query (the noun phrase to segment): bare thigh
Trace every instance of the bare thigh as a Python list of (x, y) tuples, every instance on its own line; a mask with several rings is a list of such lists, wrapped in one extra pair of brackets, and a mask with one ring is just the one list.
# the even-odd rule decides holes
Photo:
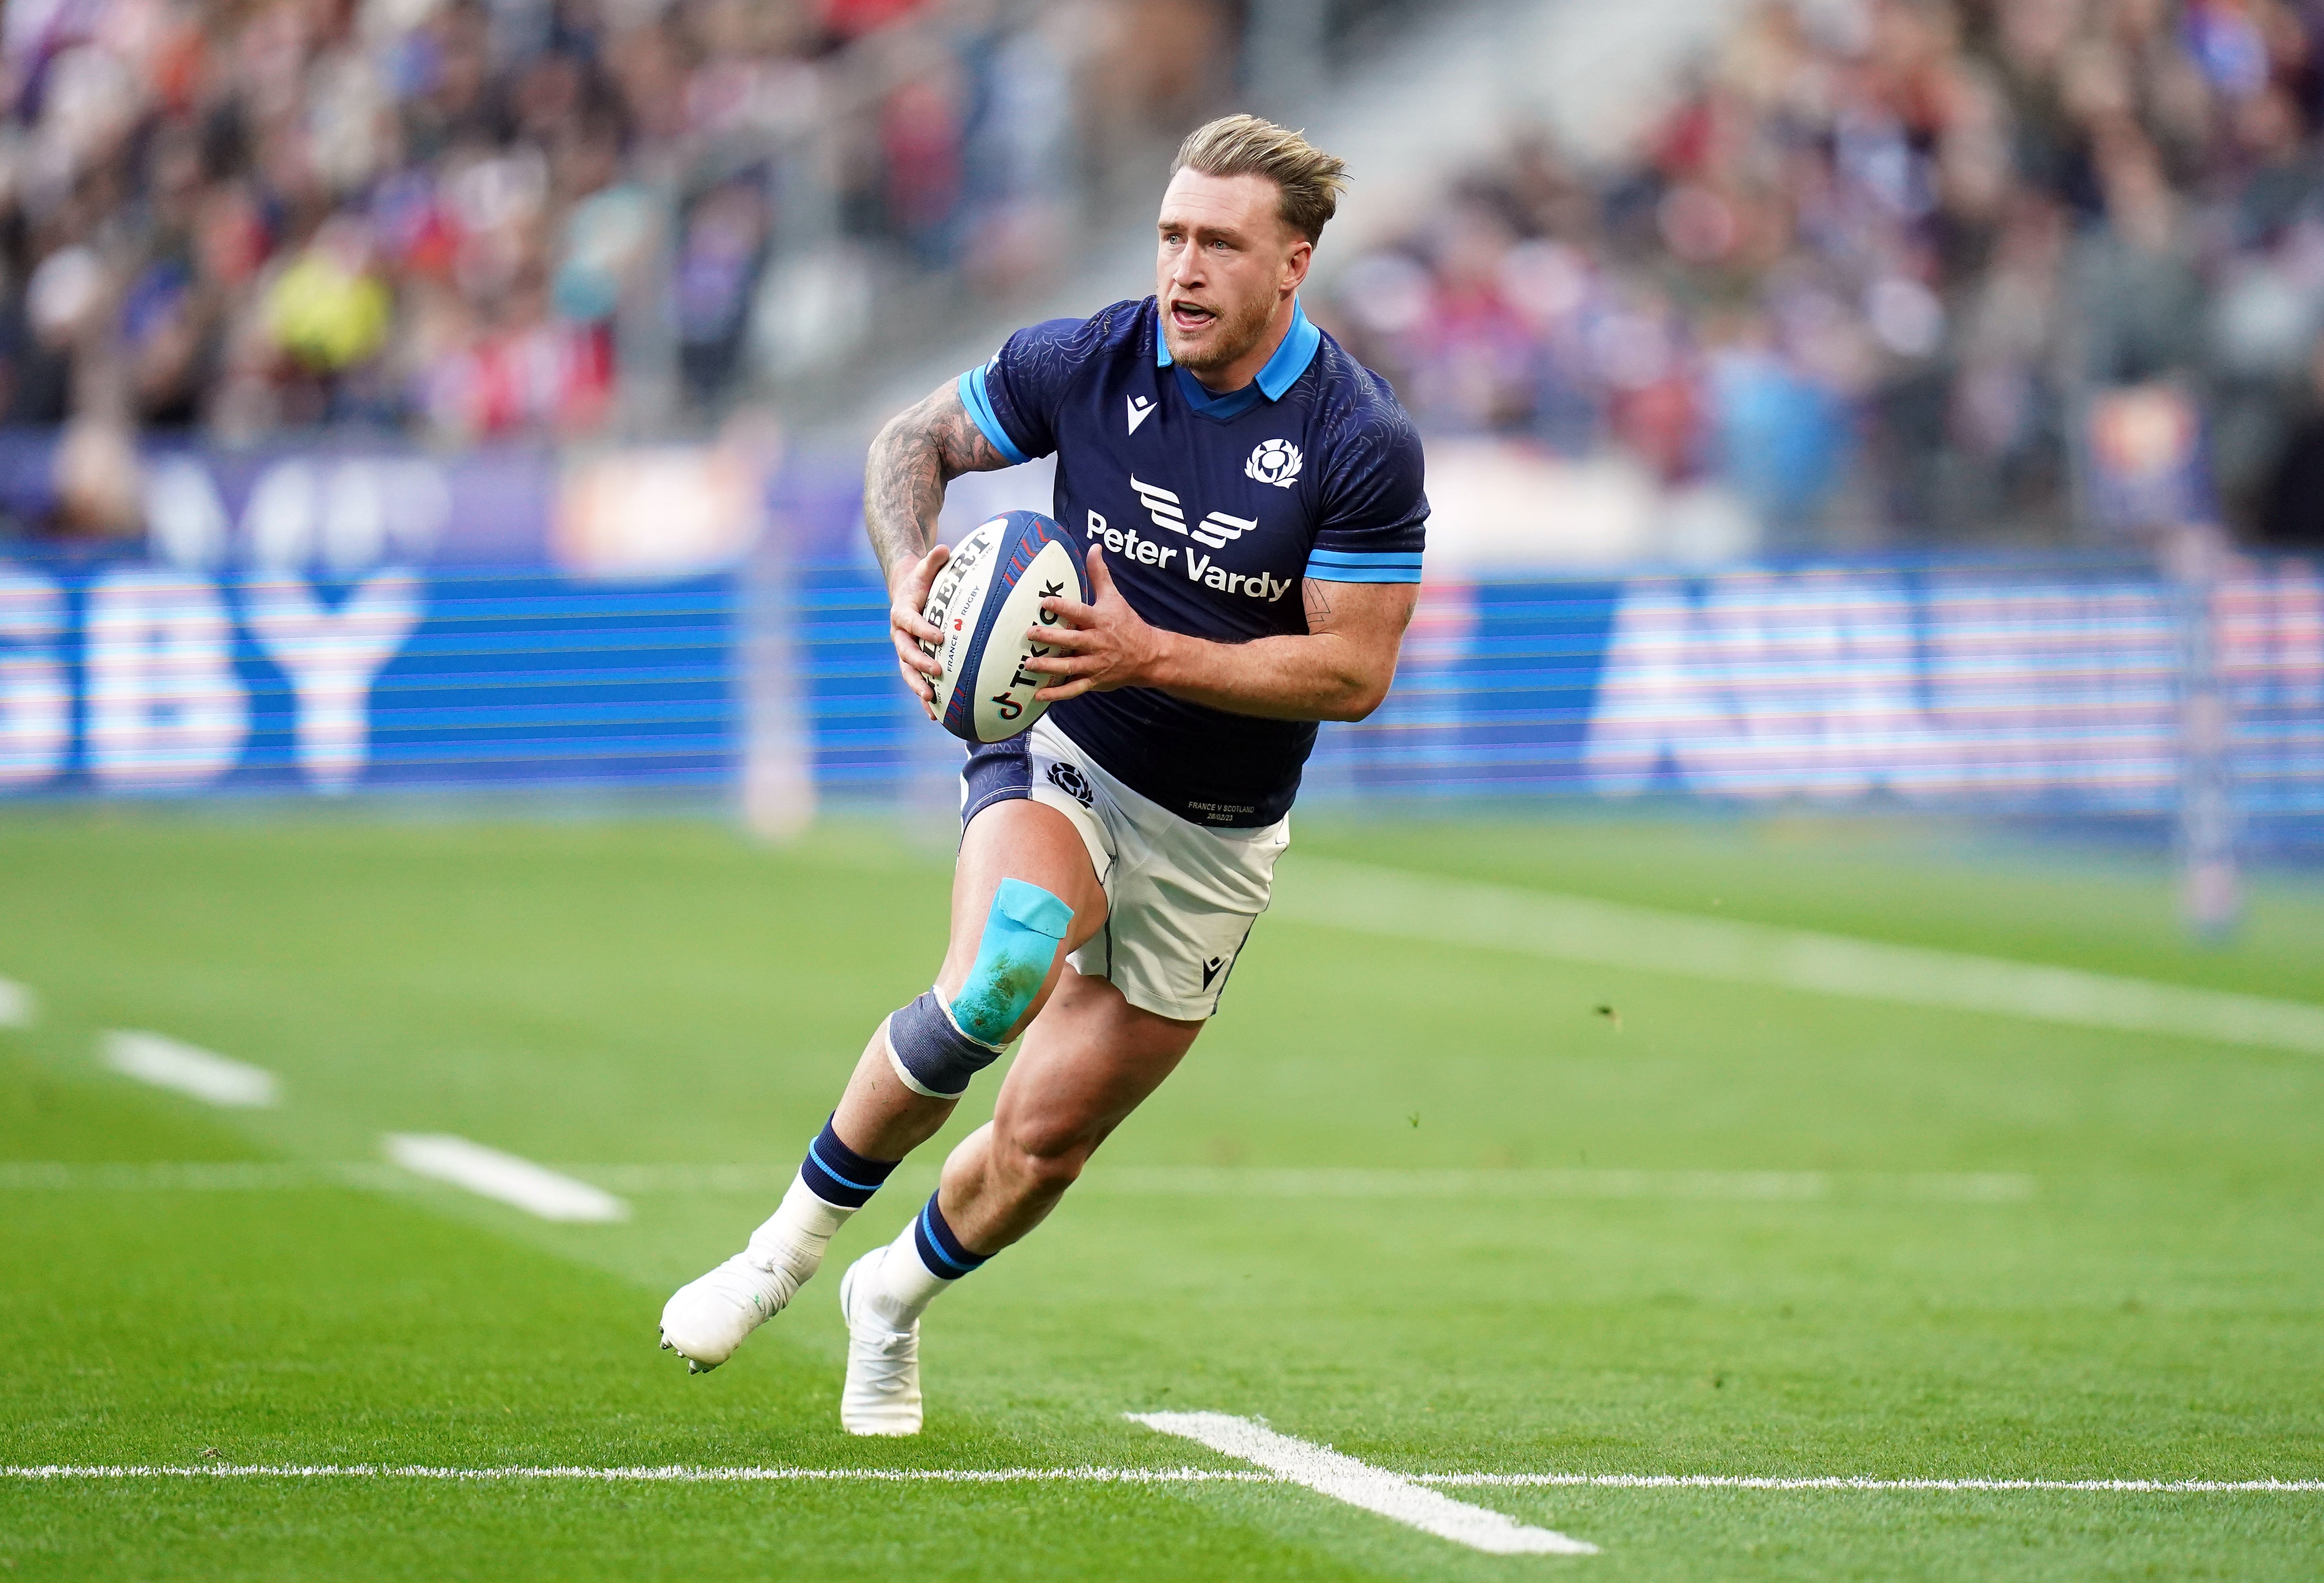
[[(1012, 1038), (1042, 1016), (1067, 968), (1065, 957), (1097, 933), (1106, 919), (1107, 900), (1077, 830), (1065, 815), (1027, 797), (997, 803), (980, 811), (966, 827), (955, 867), (948, 945), (935, 983), (947, 1002), (958, 995), (975, 962), (994, 895), (1005, 878), (1040, 886), (1073, 908), (1073, 920), (1039, 991), (1010, 1033)], [(835, 1127), (849, 1146), (873, 1158), (899, 1159), (939, 1129), (958, 1101), (929, 1098), (907, 1087), (893, 1071), (883, 1038), (875, 1031), (838, 1105)]]
[(948, 1000), (958, 994), (977, 957), (993, 897), (1004, 878), (1037, 885), (1065, 901), (1074, 910), (1070, 928), (1038, 997), (1010, 1032), (1012, 1040), (1039, 1017), (1065, 968), (1065, 956), (1097, 934), (1107, 917), (1108, 902), (1077, 828), (1065, 814), (1028, 797), (993, 804), (980, 811), (966, 827), (955, 865), (949, 940), (936, 983)]

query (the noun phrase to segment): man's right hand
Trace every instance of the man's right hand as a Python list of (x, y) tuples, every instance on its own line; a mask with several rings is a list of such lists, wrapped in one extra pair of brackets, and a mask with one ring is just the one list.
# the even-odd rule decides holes
[(933, 681), (942, 676), (942, 663), (920, 647), (921, 643), (940, 644), (941, 633), (922, 616), (936, 575), (949, 559), (949, 548), (940, 543), (917, 560), (900, 555), (889, 568), (891, 637), (906, 684), (933, 720), (936, 717)]

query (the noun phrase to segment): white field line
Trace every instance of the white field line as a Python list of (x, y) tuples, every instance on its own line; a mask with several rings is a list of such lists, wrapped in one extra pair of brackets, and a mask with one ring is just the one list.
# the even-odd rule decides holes
[[(908, 1469), (673, 1466), (597, 1467), (546, 1465), (466, 1468), (386, 1464), (301, 1465), (208, 1462), (186, 1465), (59, 1464), (0, 1466), (0, 1477), (28, 1481), (236, 1478), (400, 1478), (458, 1482), (739, 1483), (831, 1482), (965, 1484), (1069, 1483), (1166, 1485), (1216, 1483), (1289, 1484), (1299, 1481), (1274, 1472), (1185, 1468), (938, 1468)], [(1543, 1473), (1403, 1474), (1413, 1483), (1435, 1486), (1568, 1487), (1884, 1493), (2114, 1493), (2175, 1495), (2324, 1493), (2324, 1479), (2181, 1480), (2134, 1479), (1908, 1478)]]
[(1598, 1547), (1555, 1531), (1523, 1524), (1504, 1514), (1456, 1500), (1403, 1476), (1375, 1468), (1334, 1450), (1279, 1433), (1253, 1420), (1215, 1412), (1131, 1413), (1125, 1416), (1158, 1431), (1191, 1439), (1223, 1455), (1255, 1463), (1281, 1477), (1328, 1496), (1444, 1539), (1492, 1554), (1598, 1554)]
[[(1080, 1192), (1122, 1196), (1255, 1199), (1389, 1200), (1413, 1199), (1713, 1201), (1786, 1202), (1854, 1199), (1987, 1204), (2025, 1202), (2037, 1190), (2034, 1177), (2008, 1173), (1895, 1174), (1815, 1172), (1639, 1171), (1617, 1169), (1131, 1166), (1101, 1167), (1080, 1183)], [(389, 1166), (366, 1163), (220, 1162), (88, 1163), (0, 1161), (0, 1192), (112, 1190), (175, 1192), (272, 1191), (343, 1187), (392, 1189), (410, 1184), (408, 1177)], [(559, 1164), (547, 1169), (613, 1193), (780, 1192), (796, 1173), (776, 1165)], [(908, 1188), (911, 1180), (900, 1175), (890, 1183)]]
[[(319, 1169), (285, 1162), (169, 1162), (104, 1163), (0, 1161), (0, 1191), (106, 1191), (221, 1192), (263, 1191), (343, 1185), (334, 1168)], [(384, 1165), (369, 1168), (380, 1178), (391, 1179), (396, 1174)]]
[(274, 1073), (152, 1032), (115, 1031), (102, 1035), (101, 1052), (105, 1064), (118, 1072), (154, 1085), (180, 1091), (220, 1107), (268, 1108), (280, 1103), (280, 1086)]
[(630, 1211), (622, 1201), (599, 1188), (512, 1155), (450, 1135), (390, 1134), (382, 1140), (388, 1158), (401, 1168), (511, 1205), (544, 1219), (558, 1221), (602, 1222), (626, 1219)]
[(36, 1022), (37, 1002), (29, 988), (12, 980), (0, 977), (0, 1027), (29, 1028)]
[[(770, 1161), (751, 1164), (702, 1164), (666, 1163), (630, 1164), (560, 1164), (555, 1168), (618, 1192), (645, 1194), (666, 1193), (783, 1193), (797, 1175), (797, 1164)], [(905, 1182), (920, 1168), (919, 1162), (907, 1162), (890, 1181), (892, 1185)]]
[[(1275, 1167), (1185, 1165), (1107, 1165), (1102, 1163), (1077, 1184), (1078, 1192), (1148, 1197), (1375, 1199), (1429, 1198), (1805, 1201), (1854, 1197), (1952, 1202), (2016, 1203), (2034, 1196), (2036, 1179), (2019, 1173), (1862, 1173), (1812, 1171), (1717, 1171), (1588, 1168)], [(555, 1168), (616, 1192), (643, 1195), (687, 1192), (779, 1193), (794, 1176), (792, 1167), (774, 1164), (572, 1164)]]
[(1311, 857), (1301, 861), (1276, 894), (1272, 911), (1300, 922), (1396, 938), (1500, 951), (1600, 965), (2097, 1027), (2324, 1054), (2324, 1005), (2202, 989), (2145, 980), (1695, 916)]
[(1591, 1487), (1645, 1489), (1728, 1489), (1782, 1491), (1815, 1491), (2010, 1493), (2026, 1491), (2179, 1494), (2324, 1492), (2324, 1479), (2290, 1480), (1953, 1478), (1884, 1478), (1826, 1476), (1792, 1477), (1769, 1476), (1472, 1473), (1414, 1476), (1417, 1481), (1444, 1487)]
[(1102, 1164), (1079, 1183), (1084, 1191), (1147, 1196), (1364, 1199), (1436, 1198), (1812, 1201), (1849, 1194), (1950, 1202), (2015, 1202), (2032, 1197), (2036, 1183), (2028, 1175), (2001, 1173), (1899, 1174), (1757, 1171), (1667, 1171), (1539, 1168), (1305, 1168), (1158, 1166), (1106, 1167)]
[(815, 1468), (787, 1467), (708, 1467), (678, 1465), (654, 1467), (514, 1466), (465, 1468), (396, 1465), (244, 1465), (218, 1462), (187, 1465), (42, 1465), (0, 1468), (0, 1477), (30, 1480), (181, 1478), (401, 1478), (462, 1482), (553, 1481), (679, 1483), (836, 1482), (979, 1484), (1049, 1483), (1167, 1484), (1283, 1482), (1272, 1474), (1236, 1470), (1082, 1467), (1053, 1468), (941, 1469)]

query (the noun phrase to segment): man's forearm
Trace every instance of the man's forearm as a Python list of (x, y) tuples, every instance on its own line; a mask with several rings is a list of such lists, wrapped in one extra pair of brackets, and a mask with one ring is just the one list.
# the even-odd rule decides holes
[(1125, 686), (1148, 687), (1231, 713), (1285, 720), (1361, 720), (1380, 704), (1392, 680), (1403, 633), (1417, 605), (1417, 584), (1331, 584), (1310, 577), (1304, 585), (1307, 633), (1270, 636), (1240, 643), (1215, 642), (1155, 626), (1139, 616), (1114, 584), (1102, 550), (1093, 547), (1087, 556), (1094, 603), (1065, 597), (1044, 598), (1042, 609), (1063, 622), (1026, 633), (1036, 648), (1028, 667), (1057, 678), (1039, 695), (1047, 703)]
[(945, 481), (936, 446), (925, 432), (908, 424), (909, 413), (890, 421), (875, 439), (868, 453), (865, 481), (865, 523), (870, 540), (884, 575), (901, 558), (916, 560), (927, 553), (943, 502)]
[(1370, 714), (1386, 695), (1387, 679), (1361, 645), (1336, 633), (1268, 637), (1238, 644), (1221, 643), (1173, 632), (1157, 632), (1157, 651), (1149, 668), (1150, 685), (1174, 696), (1231, 713), (1271, 719), (1355, 721)]

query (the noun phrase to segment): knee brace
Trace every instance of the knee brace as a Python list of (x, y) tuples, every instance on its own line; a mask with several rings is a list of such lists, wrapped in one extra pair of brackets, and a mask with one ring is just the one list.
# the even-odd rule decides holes
[(946, 1005), (937, 989), (922, 995), (887, 1019), (887, 1044), (894, 1067), (907, 1085), (925, 1096), (949, 1099), (964, 1092), (974, 1074), (1000, 1056), (1010, 1030), (1038, 995), (1070, 925), (1072, 909), (1060, 897), (1026, 881), (1004, 878), (993, 897), (974, 963), (959, 994)]

